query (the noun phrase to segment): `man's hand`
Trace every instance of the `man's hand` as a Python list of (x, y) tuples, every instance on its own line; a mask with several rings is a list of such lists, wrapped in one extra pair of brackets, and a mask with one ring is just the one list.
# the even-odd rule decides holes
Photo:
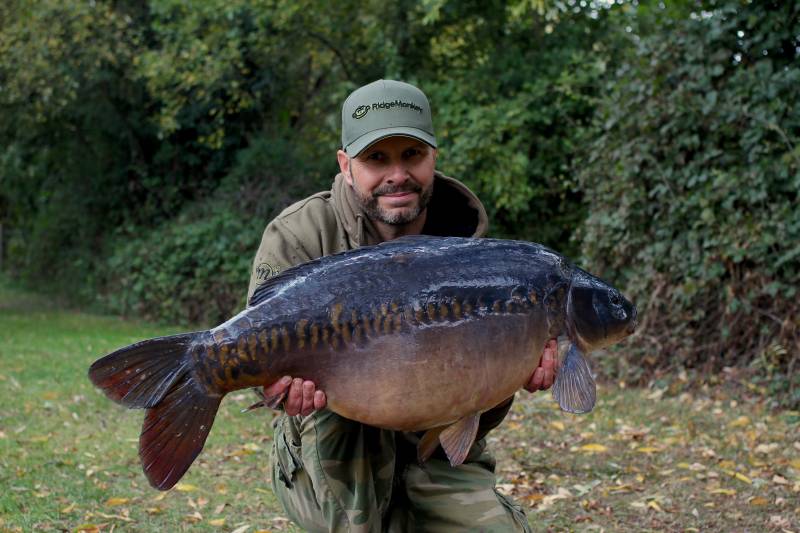
[(317, 390), (314, 382), (297, 378), (292, 379), (290, 376), (285, 376), (269, 386), (264, 386), (264, 396), (267, 401), (272, 400), (278, 402), (283, 399), (284, 409), (287, 415), (292, 416), (299, 414), (306, 416), (317, 410), (323, 409), (326, 405), (326, 397), (323, 391)]
[(544, 345), (543, 353), (538, 366), (528, 382), (524, 387), (527, 391), (532, 392), (549, 389), (552, 386), (555, 379), (557, 359), (557, 343), (556, 339), (551, 339)]

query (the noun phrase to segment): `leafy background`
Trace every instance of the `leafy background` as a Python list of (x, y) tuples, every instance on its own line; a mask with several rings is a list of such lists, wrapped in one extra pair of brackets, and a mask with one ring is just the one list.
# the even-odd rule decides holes
[(623, 354), (601, 360), (603, 373), (635, 382), (652, 382), (680, 368), (704, 376), (733, 366), (746, 370), (782, 403), (800, 404), (796, 367), (800, 356), (798, 296), (800, 253), (800, 118), (798, 107), (800, 8), (796, 2), (727, 0), (656, 2), (407, 0), (387, 4), (373, 0), (327, 3), (309, 0), (94, 2), (77, 0), (8, 0), (0, 5), (0, 219), (3, 230), (2, 269), (18, 283), (81, 306), (170, 323), (211, 325), (243, 306), (250, 264), (266, 222), (294, 199), (329, 186), (336, 169), (341, 101), (355, 87), (381, 77), (407, 80), (425, 89), (434, 108), (442, 171), (463, 180), (481, 196), (491, 215), (493, 235), (544, 242), (626, 289), (642, 310), (644, 327)]

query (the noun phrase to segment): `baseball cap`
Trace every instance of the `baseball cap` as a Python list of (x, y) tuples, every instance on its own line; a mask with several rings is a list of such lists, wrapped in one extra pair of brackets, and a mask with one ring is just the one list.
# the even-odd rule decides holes
[(371, 145), (385, 138), (393, 136), (404, 136), (419, 139), (436, 149), (436, 140), (434, 134), (430, 106), (427, 98), (423, 92), (414, 86), (403, 82), (391, 80), (379, 80), (357, 89), (348, 96), (342, 107), (342, 148), (352, 158)]

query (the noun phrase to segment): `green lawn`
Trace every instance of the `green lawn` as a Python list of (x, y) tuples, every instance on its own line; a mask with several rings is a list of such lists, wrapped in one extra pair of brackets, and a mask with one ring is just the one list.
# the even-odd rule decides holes
[[(46, 300), (0, 285), (0, 531), (64, 530), (103, 531), (221, 531), (296, 530), (286, 523), (270, 488), (267, 451), (271, 443), (270, 412), (263, 410), (243, 414), (239, 411), (254, 400), (249, 392), (226, 398), (202, 455), (175, 489), (163, 494), (149, 487), (137, 460), (137, 437), (143, 413), (126, 410), (106, 399), (87, 382), (86, 370), (96, 358), (122, 345), (148, 337), (177, 332), (178, 328), (163, 327), (60, 309)], [(599, 404), (590, 415), (576, 416), (559, 413), (549, 394), (521, 394), (508, 420), (489, 437), (498, 455), (498, 489), (510, 493), (525, 506), (534, 530), (677, 531), (800, 531), (800, 412), (768, 410), (757, 389), (726, 380), (723, 385), (689, 390), (677, 377), (668, 389), (631, 389), (609, 384), (598, 389)]]

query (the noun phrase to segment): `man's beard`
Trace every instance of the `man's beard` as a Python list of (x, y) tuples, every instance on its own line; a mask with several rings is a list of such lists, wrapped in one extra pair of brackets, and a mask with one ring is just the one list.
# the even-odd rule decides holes
[[(426, 188), (413, 181), (409, 180), (402, 185), (387, 185), (377, 188), (370, 194), (363, 194), (353, 185), (353, 191), (358, 202), (364, 211), (371, 219), (379, 221), (388, 225), (399, 226), (408, 224), (417, 218), (429, 204), (433, 190), (433, 182)], [(378, 200), (380, 196), (400, 192), (413, 192), (418, 194), (418, 201), (416, 206), (403, 208), (398, 212), (390, 212), (381, 207)]]

